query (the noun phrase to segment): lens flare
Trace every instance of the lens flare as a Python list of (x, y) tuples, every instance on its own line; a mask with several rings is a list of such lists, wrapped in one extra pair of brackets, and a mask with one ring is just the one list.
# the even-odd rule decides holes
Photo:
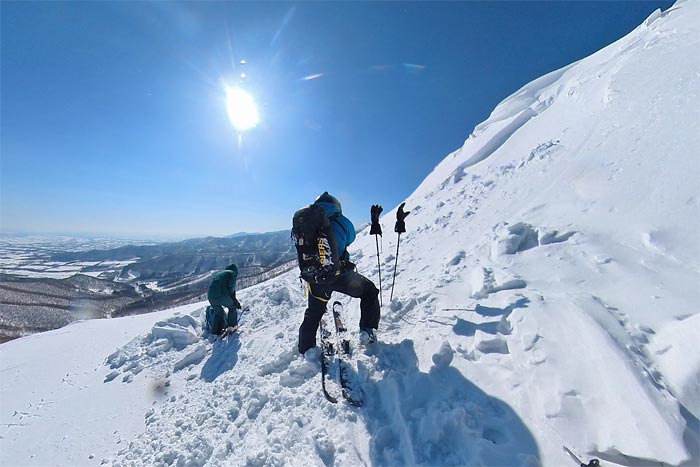
[(260, 121), (257, 107), (252, 96), (241, 88), (230, 88), (226, 87), (226, 105), (229, 118), (233, 126), (239, 131), (245, 131), (256, 127)]

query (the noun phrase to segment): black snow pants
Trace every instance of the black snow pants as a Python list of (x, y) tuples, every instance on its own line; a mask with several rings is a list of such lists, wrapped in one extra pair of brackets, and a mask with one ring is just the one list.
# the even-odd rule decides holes
[(377, 329), (380, 319), (380, 306), (378, 296), (379, 291), (372, 281), (353, 270), (342, 274), (335, 283), (323, 285), (317, 284), (309, 284), (308, 307), (305, 312), (303, 321), (299, 329), (298, 351), (302, 354), (316, 345), (316, 334), (322, 317), (333, 292), (338, 292), (356, 298), (360, 298), (360, 304), (361, 314), (359, 323), (361, 328), (368, 328)]

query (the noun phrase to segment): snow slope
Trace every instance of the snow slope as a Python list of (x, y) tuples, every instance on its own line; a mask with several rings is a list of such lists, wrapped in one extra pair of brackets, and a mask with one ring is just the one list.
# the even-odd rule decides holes
[[(444, 159), (407, 200), (407, 233), (401, 236), (394, 300), (389, 304), (389, 286), (397, 245), (392, 229), (395, 211), (385, 214), (381, 263), (385, 294), (379, 344), (355, 353), (355, 378), (362, 382), (367, 401), (362, 408), (328, 403), (321, 394), (317, 351), (300, 357), (295, 351), (297, 330), (306, 303), (295, 271), (241, 292), (240, 301), (251, 308), (244, 316), (241, 335), (220, 343), (201, 337), (202, 303), (139, 317), (81, 323), (0, 345), (0, 465), (288, 465), (292, 466), (401, 465), (575, 465), (561, 447), (565, 444), (585, 460), (598, 457), (606, 465), (699, 465), (698, 420), (700, 413), (700, 240), (700, 2), (688, 1), (654, 14), (629, 35), (592, 56), (533, 81), (502, 102), (458, 150)], [(375, 241), (365, 229), (350, 250), (360, 272), (378, 281)], [(340, 295), (349, 324), (359, 316), (358, 301)]]

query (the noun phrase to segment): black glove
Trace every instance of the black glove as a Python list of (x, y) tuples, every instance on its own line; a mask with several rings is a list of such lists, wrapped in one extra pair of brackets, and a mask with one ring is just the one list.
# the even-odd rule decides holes
[(371, 226), (370, 235), (382, 235), (381, 225), (379, 223), (379, 216), (383, 210), (382, 206), (378, 205), (372, 205), (371, 210)]
[(356, 269), (356, 265), (349, 260), (347, 260), (342, 262), (342, 270), (345, 271), (355, 270)]
[(232, 296), (233, 304), (234, 302), (234, 307), (237, 309), (241, 309), (242, 307), (240, 303), (235, 296)]
[(404, 219), (411, 213), (409, 212), (404, 212), (403, 210), (405, 203), (404, 201), (399, 207), (396, 215), (397, 219), (394, 231), (398, 233), (402, 233), (406, 232)]
[(346, 248), (340, 255), (341, 270), (344, 271), (353, 270), (356, 268), (355, 264), (350, 261), (350, 256)]

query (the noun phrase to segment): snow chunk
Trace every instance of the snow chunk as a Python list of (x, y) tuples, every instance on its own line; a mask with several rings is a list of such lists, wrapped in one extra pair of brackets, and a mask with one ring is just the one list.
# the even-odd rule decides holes
[(174, 325), (168, 322), (158, 322), (153, 328), (151, 332), (152, 336), (157, 339), (166, 339), (172, 342), (173, 346), (177, 349), (182, 349), (191, 344), (199, 341), (199, 337), (188, 330), (180, 326)]
[(437, 353), (433, 354), (432, 359), (435, 366), (439, 368), (443, 368), (450, 365), (453, 359), (455, 351), (453, 350), (448, 341), (444, 341), (441, 346)]
[(510, 353), (507, 342), (502, 336), (496, 336), (488, 334), (478, 329), (475, 334), (474, 349), (486, 354), (495, 353), (504, 354), (508, 354)]
[(501, 291), (525, 288), (527, 286), (526, 282), (513, 273), (506, 270), (495, 271), (489, 268), (480, 267), (472, 271), (468, 279), (471, 290), (471, 297), (477, 299), (483, 299), (494, 293)]
[(287, 303), (287, 304), (291, 304), (292, 300), (289, 291), (286, 287), (280, 287), (269, 294), (270, 300), (277, 306)]
[(494, 256), (496, 257), (505, 254), (513, 254), (537, 247), (539, 244), (539, 234), (532, 226), (526, 223), (521, 222), (507, 227), (507, 232), (506, 236), (498, 241), (494, 247)]
[(333, 466), (335, 462), (335, 456), (336, 448), (332, 440), (325, 431), (322, 433), (318, 433), (313, 436), (314, 442), (314, 446), (317, 453), (323, 462), (325, 466)]
[(258, 373), (259, 376), (266, 376), (277, 373), (280, 373), (279, 382), (281, 386), (294, 388), (300, 386), (318, 373), (319, 369), (318, 363), (320, 359), (320, 349), (315, 347), (308, 350), (302, 358), (295, 349), (290, 349), (282, 352), (273, 360), (262, 365)]
[(700, 340), (700, 314), (682, 320), (668, 323), (653, 339), (650, 345), (650, 350), (663, 373), (667, 383), (676, 397), (696, 418), (700, 418), (700, 359), (697, 353), (697, 344)]
[(535, 248), (539, 246), (547, 245), (566, 241), (573, 236), (576, 232), (572, 231), (561, 233), (557, 230), (551, 230), (536, 228), (527, 223), (520, 222), (509, 226), (500, 235), (492, 247), (492, 258), (496, 258), (500, 256), (515, 254)]
[(192, 352), (188, 354), (180, 360), (174, 364), (174, 371), (176, 372), (191, 365), (199, 363), (206, 355), (208, 351), (207, 347), (204, 345), (200, 345)]
[(466, 252), (463, 250), (459, 250), (454, 256), (448, 263), (449, 266), (455, 266), (459, 265), (461, 261), (465, 258), (466, 258)]
[(269, 375), (275, 373), (280, 373), (287, 369), (290, 365), (292, 361), (296, 360), (298, 353), (295, 351), (290, 349), (279, 354), (273, 361), (269, 362), (263, 364), (258, 372), (259, 376), (264, 376)]
[(160, 321), (155, 324), (151, 331), (151, 337), (154, 339), (168, 339), (176, 349), (180, 350), (191, 344), (199, 341), (199, 336), (201, 333), (201, 322), (189, 315), (182, 315), (180, 316), (174, 316), (164, 321)]

